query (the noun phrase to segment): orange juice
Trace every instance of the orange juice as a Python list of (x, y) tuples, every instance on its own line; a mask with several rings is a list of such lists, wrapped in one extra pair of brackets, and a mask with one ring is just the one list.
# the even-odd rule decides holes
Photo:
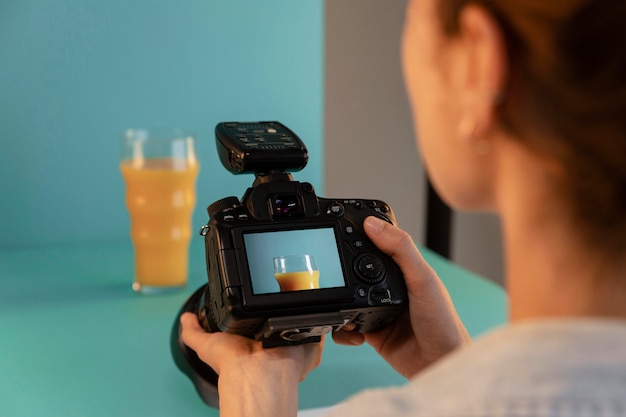
[(319, 270), (313, 270), (311, 271), (303, 271), (279, 273), (275, 273), (275, 277), (279, 285), (282, 292), (291, 291), (315, 289), (319, 288)]
[(130, 161), (124, 161), (119, 165), (126, 184), (126, 202), (131, 222), (131, 237), (135, 253), (135, 281), (132, 287), (138, 290), (142, 287), (177, 287), (186, 285), (188, 270), (188, 252), (191, 235), (191, 218), (195, 203), (195, 182), (199, 168), (197, 163), (168, 158), (144, 159), (138, 168)]

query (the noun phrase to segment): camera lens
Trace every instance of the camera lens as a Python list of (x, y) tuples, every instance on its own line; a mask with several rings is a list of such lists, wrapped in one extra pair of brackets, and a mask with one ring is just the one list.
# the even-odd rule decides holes
[(275, 214), (288, 215), (292, 215), (299, 212), (300, 206), (297, 195), (283, 194), (274, 196), (272, 202), (273, 210)]

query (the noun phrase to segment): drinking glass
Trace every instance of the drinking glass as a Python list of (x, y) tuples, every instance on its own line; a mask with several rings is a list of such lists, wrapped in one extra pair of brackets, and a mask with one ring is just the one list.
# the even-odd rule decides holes
[(188, 256), (191, 233), (191, 221), (196, 199), (195, 183), (199, 168), (194, 149), (194, 135), (182, 129), (127, 129), (123, 136), (123, 146), (120, 168), (126, 187), (126, 203), (130, 218), (130, 234), (134, 250), (134, 277), (132, 288), (138, 293), (157, 293), (185, 287), (188, 277)]
[(319, 271), (316, 260), (313, 255), (298, 255), (282, 256), (273, 258), (275, 277), (279, 285), (281, 292), (315, 289), (319, 288)]

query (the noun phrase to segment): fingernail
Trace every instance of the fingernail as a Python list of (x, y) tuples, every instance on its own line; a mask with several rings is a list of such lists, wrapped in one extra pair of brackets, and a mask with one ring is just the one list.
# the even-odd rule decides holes
[(385, 225), (384, 221), (378, 218), (373, 216), (370, 216), (366, 218), (364, 222), (364, 226), (370, 230), (372, 232), (376, 233), (380, 233)]

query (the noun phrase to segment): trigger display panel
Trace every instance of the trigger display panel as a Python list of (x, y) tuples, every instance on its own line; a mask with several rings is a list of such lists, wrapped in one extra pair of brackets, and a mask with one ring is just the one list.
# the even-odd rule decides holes
[(302, 271), (301, 277), (290, 277), (290, 279), (306, 279), (305, 275), (317, 274), (318, 289), (346, 287), (346, 284), (340, 260), (335, 232), (333, 227), (323, 227), (319, 228), (262, 232), (244, 232), (243, 237), (251, 281), (253, 294), (257, 295), (281, 292), (281, 287), (275, 270), (274, 259), (280, 257), (309, 255), (309, 257), (313, 257), (317, 266), (317, 273), (313, 271), (306, 273)]

